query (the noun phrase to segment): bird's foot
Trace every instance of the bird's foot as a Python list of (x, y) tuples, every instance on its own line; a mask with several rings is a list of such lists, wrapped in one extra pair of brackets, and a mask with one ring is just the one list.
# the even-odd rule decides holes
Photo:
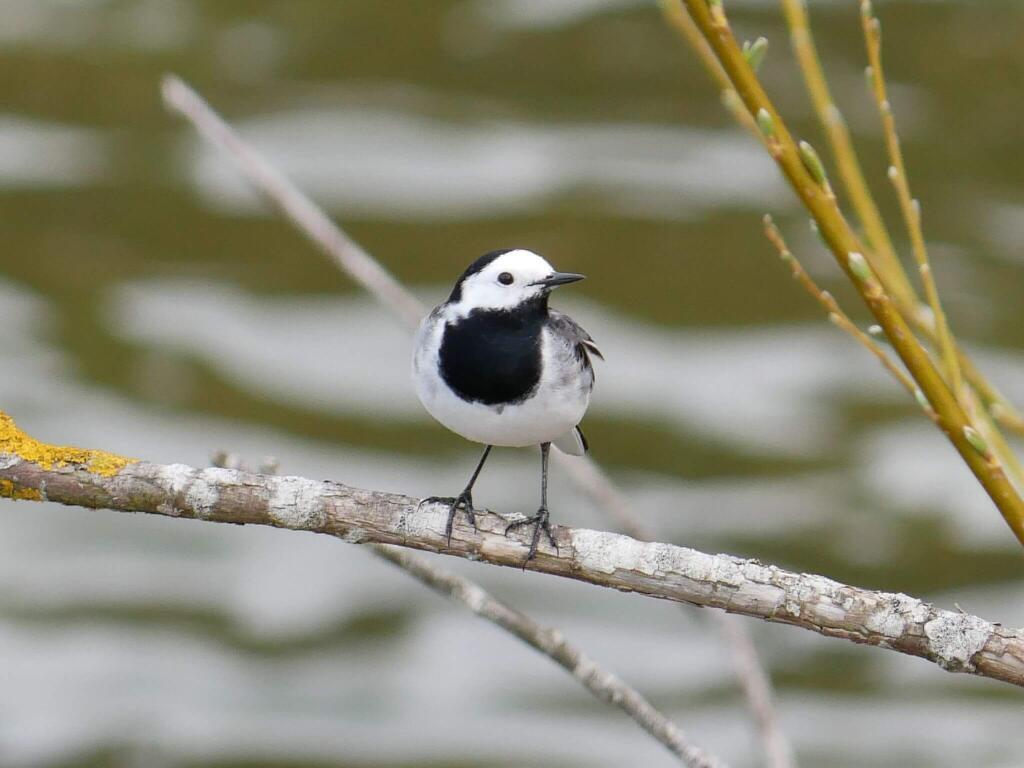
[(559, 550), (549, 523), (549, 512), (545, 507), (541, 507), (534, 516), (513, 522), (506, 527), (505, 532), (506, 537), (512, 529), (528, 525), (534, 524), (529, 551), (523, 565), (523, 569), (536, 556), (541, 531), (543, 530), (557, 554)]
[(458, 497), (429, 497), (421, 500), (420, 504), (431, 503), (443, 503), (448, 505), (449, 511), (446, 524), (445, 533), (447, 542), (450, 547), (455, 517), (460, 506), (464, 508), (468, 522), (475, 532), (477, 530), (471, 493), (467, 488)]

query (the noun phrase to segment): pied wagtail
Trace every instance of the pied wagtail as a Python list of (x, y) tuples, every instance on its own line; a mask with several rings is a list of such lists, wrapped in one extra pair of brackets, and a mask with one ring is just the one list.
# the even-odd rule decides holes
[(602, 356), (588, 333), (568, 316), (548, 307), (549, 294), (555, 287), (584, 279), (580, 274), (557, 272), (543, 257), (525, 249), (506, 249), (489, 252), (472, 263), (457, 281), (447, 301), (435, 308), (421, 323), (414, 342), (413, 377), (418, 397), (431, 415), (453, 432), (487, 446), (466, 487), (456, 498), (433, 499), (450, 503), (446, 531), (449, 543), (457, 510), (461, 505), (474, 526), (472, 488), (493, 446), (520, 447), (540, 445), (542, 463), (541, 504), (535, 515), (509, 525), (506, 529), (535, 524), (526, 563), (535, 556), (541, 529), (557, 549), (548, 521), (547, 496), (548, 457), (551, 443), (570, 455), (584, 455), (588, 445), (578, 425), (588, 406), (594, 380), (590, 355)]

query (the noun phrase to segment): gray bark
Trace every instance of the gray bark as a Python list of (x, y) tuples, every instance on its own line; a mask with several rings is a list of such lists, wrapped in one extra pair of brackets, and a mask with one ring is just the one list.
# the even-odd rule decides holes
[[(525, 566), (532, 570), (673, 601), (711, 607), (808, 629), (827, 636), (887, 648), (930, 660), (948, 671), (965, 672), (1024, 686), (1024, 633), (968, 614), (941, 609), (908, 595), (860, 589), (814, 574), (798, 574), (770, 565), (726, 555), (713, 555), (670, 544), (642, 542), (620, 534), (555, 526), (557, 552), (544, 542), (536, 558)], [(199, 519), (214, 522), (265, 525), (332, 535), (351, 543), (391, 544), (522, 569), (527, 548), (523, 533), (507, 537), (503, 533), (508, 521), (493, 513), (480, 511), (475, 531), (459, 519), (449, 546), (444, 535), (447, 506), (397, 494), (353, 488), (335, 482), (254, 474), (229, 469), (134, 463), (107, 478), (74, 466), (48, 468), (0, 452), (0, 488), (8, 481), (9, 497), (39, 492), (47, 500), (71, 505)]]

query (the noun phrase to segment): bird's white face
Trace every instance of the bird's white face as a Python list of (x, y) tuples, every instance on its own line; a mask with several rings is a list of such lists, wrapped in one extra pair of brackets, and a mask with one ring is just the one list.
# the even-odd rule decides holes
[(463, 280), (461, 287), (461, 297), (452, 307), (459, 315), (464, 315), (475, 309), (510, 309), (549, 291), (550, 287), (537, 283), (555, 273), (554, 268), (542, 257), (530, 251), (519, 249), (507, 252), (496, 258), (480, 271), (470, 275)]

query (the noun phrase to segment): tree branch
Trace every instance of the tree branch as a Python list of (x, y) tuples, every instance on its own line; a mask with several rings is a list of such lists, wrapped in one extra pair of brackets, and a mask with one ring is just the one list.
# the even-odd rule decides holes
[[(828, 636), (887, 648), (930, 660), (948, 671), (966, 672), (1024, 687), (1024, 633), (966, 614), (940, 609), (911, 596), (861, 589), (812, 574), (800, 574), (727, 555), (714, 555), (663, 543), (644, 543), (620, 534), (555, 526), (557, 553), (545, 545), (526, 566), (536, 571), (682, 603), (691, 603), (800, 627)], [(479, 513), (477, 530), (457, 524), (449, 546), (444, 531), (448, 507), (397, 494), (354, 488), (335, 482), (254, 474), (236, 470), (131, 462), (106, 454), (80, 452), (65, 459), (58, 453), (23, 456), (0, 444), (0, 496), (237, 524), (257, 524), (332, 535), (351, 543), (391, 544), (518, 568), (524, 567), (527, 545), (522, 538), (503, 535), (508, 521), (493, 513)]]
[(772, 683), (767, 671), (760, 658), (751, 635), (742, 619), (720, 612), (712, 612), (729, 644), (736, 676), (742, 687), (759, 733), (765, 752), (765, 764), (767, 768), (796, 768), (796, 759), (793, 748), (779, 721)]

